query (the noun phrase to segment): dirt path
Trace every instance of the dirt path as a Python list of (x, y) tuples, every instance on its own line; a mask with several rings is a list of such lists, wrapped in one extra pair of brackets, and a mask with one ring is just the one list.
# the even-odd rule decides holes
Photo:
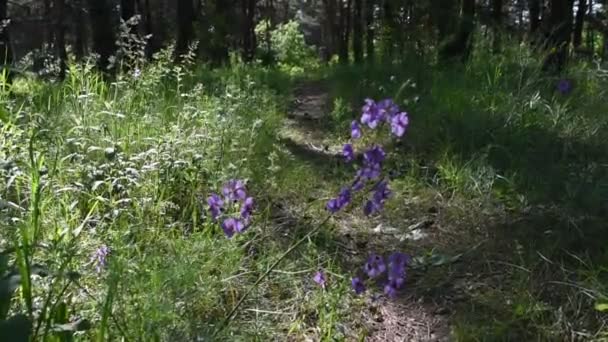
[[(370, 301), (367, 309), (360, 313), (360, 319), (368, 332), (367, 341), (408, 341), (412, 342), (425, 341), (450, 341), (449, 312), (445, 306), (445, 300), (438, 300), (438, 296), (426, 296), (427, 292), (423, 285), (415, 284), (416, 275), (412, 275), (413, 281), (412, 288), (404, 290), (398, 298), (389, 300), (382, 297)], [(306, 83), (297, 88), (294, 103), (281, 134), (282, 139), (293, 154), (309, 161), (325, 161), (339, 157), (341, 146), (332, 146), (327, 143), (327, 134), (323, 129), (324, 122), (331, 109), (331, 99), (322, 83)], [(432, 240), (433, 236), (427, 231), (428, 225), (426, 221), (408, 223), (406, 233), (402, 230), (393, 228), (381, 219), (368, 219), (356, 213), (336, 216), (336, 223), (339, 228), (336, 237), (344, 248), (344, 255), (348, 257), (344, 265), (356, 269), (370, 252), (389, 252), (401, 249), (408, 240), (416, 240), (416, 244)], [(377, 227), (370, 231), (369, 227)]]

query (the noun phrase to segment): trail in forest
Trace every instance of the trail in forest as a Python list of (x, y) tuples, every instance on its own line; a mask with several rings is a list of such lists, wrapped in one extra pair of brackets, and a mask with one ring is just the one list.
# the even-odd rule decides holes
[[(365, 341), (450, 341), (450, 333), (448, 304), (440, 291), (431, 291), (423, 285), (416, 283), (416, 271), (412, 271), (412, 284), (395, 299), (388, 300), (382, 296), (369, 302), (368, 308), (359, 314), (359, 318), (369, 334)], [(331, 103), (331, 99), (323, 82), (306, 82), (296, 88), (294, 102), (284, 125), (281, 138), (286, 147), (298, 158), (306, 162), (328, 165), (327, 163), (340, 158), (341, 146), (332, 146), (326, 129)], [(408, 244), (408, 240), (416, 240), (415, 244), (431, 243), (436, 233), (432, 228), (433, 219), (413, 218), (402, 223), (406, 227), (392, 228), (392, 222), (383, 222), (383, 218), (367, 218), (358, 213), (336, 215), (337, 234), (336, 238), (343, 247), (343, 263), (346, 268), (357, 269), (369, 253), (389, 253), (396, 250), (402, 250)]]

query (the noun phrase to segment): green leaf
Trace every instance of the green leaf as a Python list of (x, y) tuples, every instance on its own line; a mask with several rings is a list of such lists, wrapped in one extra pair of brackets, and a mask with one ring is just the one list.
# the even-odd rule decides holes
[(595, 309), (598, 311), (603, 312), (608, 311), (608, 303), (596, 303), (595, 305)]
[(8, 320), (0, 321), (0, 341), (23, 342), (28, 342), (30, 338), (32, 331), (32, 323), (29, 318), (25, 315), (20, 314), (12, 317)]

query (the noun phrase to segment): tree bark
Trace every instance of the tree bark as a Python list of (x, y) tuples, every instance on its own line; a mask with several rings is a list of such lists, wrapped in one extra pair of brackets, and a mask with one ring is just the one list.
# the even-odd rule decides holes
[(352, 0), (347, 0), (346, 7), (342, 2), (340, 8), (340, 27), (339, 54), (339, 62), (342, 64), (348, 64), (349, 60), (349, 50), (350, 28), (350, 24), (351, 6)]
[(573, 37), (573, 44), (574, 48), (578, 48), (582, 42), (582, 35), (585, 17), (587, 10), (587, 0), (578, 0), (578, 9), (576, 14), (574, 30)]
[(500, 37), (502, 25), (502, 14), (503, 0), (492, 0), (492, 7), (493, 29), (493, 52), (497, 54), (500, 50)]
[(363, 7), (362, 0), (354, 0), (353, 25), (353, 50), (354, 62), (359, 65), (363, 60), (363, 27), (362, 15)]
[(366, 51), (367, 61), (371, 64), (373, 64), (375, 57), (375, 45), (374, 41), (375, 37), (374, 18), (375, 0), (366, 0)]
[(122, 20), (126, 22), (134, 16), (136, 12), (135, 9), (135, 0), (121, 0), (121, 16)]
[(74, 34), (75, 38), (75, 54), (77, 59), (80, 60), (87, 54), (87, 27), (85, 23), (85, 11), (84, 6), (81, 0), (75, 0), (73, 4), (73, 12), (75, 23), (75, 30)]
[(467, 61), (473, 46), (472, 36), (475, 26), (475, 0), (462, 0), (461, 9), (461, 16), (458, 30), (454, 37), (445, 43), (441, 48), (439, 52), (439, 56), (441, 60), (445, 61), (458, 58), (463, 62)]
[(93, 44), (94, 52), (99, 55), (98, 66), (101, 70), (106, 71), (109, 66), (109, 58), (114, 54), (116, 50), (114, 28), (112, 20), (112, 10), (110, 5), (107, 0), (88, 0), (90, 20), (91, 20)]
[(10, 41), (9, 29), (10, 23), (4, 24), (8, 18), (7, 17), (7, 0), (0, 0), (0, 65), (10, 65), (13, 59)]
[(191, 0), (177, 0), (177, 25), (178, 23), (177, 37), (175, 51), (175, 60), (180, 61), (182, 56), (188, 52), (189, 46), (192, 40), (194, 31), (193, 30), (194, 12), (193, 5)]
[(54, 0), (53, 8), (54, 10), (54, 17), (55, 21), (54, 26), (54, 35), (55, 39), (54, 44), (55, 51), (60, 63), (60, 69), (58, 77), (62, 80), (65, 78), (67, 67), (67, 55), (65, 43), (65, 0)]
[(572, 31), (572, 4), (571, 0), (550, 0), (549, 30), (548, 35), (548, 46), (551, 51), (544, 62), (543, 70), (560, 72), (566, 64), (569, 49), (569, 45)]
[(243, 42), (242, 59), (246, 62), (250, 62), (254, 59), (255, 55), (256, 40), (255, 31), (255, 16), (256, 0), (242, 0), (242, 9), (243, 21), (242, 36)]
[(529, 31), (532, 36), (536, 35), (540, 26), (540, 15), (541, 7), (540, 0), (527, 0), (529, 1), (529, 5), (530, 23)]

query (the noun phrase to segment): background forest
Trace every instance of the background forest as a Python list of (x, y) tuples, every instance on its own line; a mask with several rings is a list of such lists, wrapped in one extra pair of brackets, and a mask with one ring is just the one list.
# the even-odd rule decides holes
[(608, 62), (608, 9), (602, 0), (0, 0), (0, 341), (608, 341)]

